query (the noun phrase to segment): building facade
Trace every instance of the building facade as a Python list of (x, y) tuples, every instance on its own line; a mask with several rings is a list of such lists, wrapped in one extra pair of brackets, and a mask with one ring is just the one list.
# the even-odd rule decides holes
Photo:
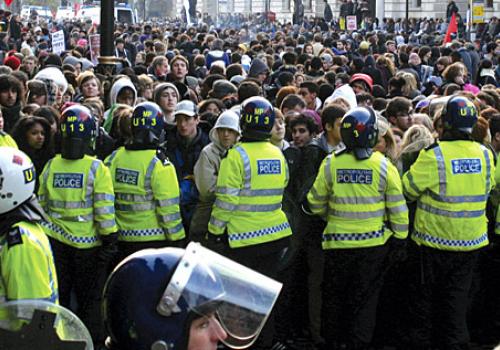
[[(293, 12), (293, 0), (198, 0), (197, 10), (201, 13), (208, 13), (214, 19), (218, 13), (242, 13), (246, 14), (264, 12), (268, 6), (270, 10), (277, 14), (277, 19), (283, 21), (291, 21)], [(425, 17), (430, 18), (444, 18), (446, 12), (447, 0), (438, 1), (434, 0), (409, 0), (409, 17), (421, 18)], [(402, 0), (369, 0), (377, 18), (381, 20), (384, 18), (405, 18), (406, 1)], [(304, 7), (306, 16), (323, 16), (324, 4), (323, 0), (303, 0)], [(488, 19), (494, 16), (500, 17), (500, 0), (480, 0), (484, 5), (484, 10), (485, 18)], [(455, 0), (460, 9), (460, 14), (465, 18), (468, 5), (468, 0)], [(336, 16), (338, 16), (341, 0), (327, 0)], [(174, 0), (176, 7), (175, 11), (179, 14), (185, 0)]]

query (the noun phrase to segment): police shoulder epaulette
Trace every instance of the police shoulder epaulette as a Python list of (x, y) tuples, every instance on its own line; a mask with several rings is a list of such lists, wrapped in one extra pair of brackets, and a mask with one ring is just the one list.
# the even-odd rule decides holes
[(439, 144), (438, 142), (437, 142), (435, 142), (429, 146), (425, 148), (425, 151), (431, 150), (432, 149), (440, 145)]
[(165, 153), (161, 151), (157, 151), (156, 155), (159, 160), (161, 161), (164, 166), (169, 165), (171, 165), (171, 163), (168, 157)]
[(7, 243), (9, 248), (11, 248), (16, 245), (22, 244), (23, 242), (21, 233), (19, 227), (14, 227), (10, 229), (7, 235)]

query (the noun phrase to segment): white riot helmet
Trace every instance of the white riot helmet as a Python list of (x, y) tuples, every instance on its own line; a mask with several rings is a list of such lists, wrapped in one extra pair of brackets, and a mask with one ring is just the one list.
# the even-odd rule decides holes
[(20, 150), (10, 147), (0, 147), (0, 215), (10, 211), (16, 208), (30, 198), (33, 194), (35, 186), (36, 175), (34, 165), (28, 156)]

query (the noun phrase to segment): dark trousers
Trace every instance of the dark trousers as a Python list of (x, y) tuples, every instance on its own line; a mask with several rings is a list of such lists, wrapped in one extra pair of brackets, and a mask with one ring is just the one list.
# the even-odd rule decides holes
[(479, 255), (479, 251), (469, 252), (452, 252), (422, 247), (412, 246), (412, 254), (418, 254), (420, 263), (415, 270), (415, 274), (410, 285), (410, 310), (412, 323), (410, 330), (411, 348), (418, 349), (430, 346), (437, 347), (441, 350), (463, 349), (467, 347), (469, 336), (466, 320), (467, 309), (473, 274)]
[(325, 348), (332, 349), (366, 349), (371, 341), (375, 326), (378, 299), (386, 270), (385, 263), (389, 247), (385, 245), (376, 247), (353, 249), (334, 249), (325, 251), (325, 264), (322, 288), (323, 292), (322, 323), (322, 334), (325, 341)]
[[(73, 310), (78, 317), (82, 320), (89, 330), (95, 343), (104, 342), (104, 333), (100, 308), (101, 301), (101, 297), (106, 277), (106, 266), (102, 265), (98, 259), (99, 247), (87, 249), (78, 249), (65, 244), (49, 237), (53, 253), (57, 272), (60, 304), (65, 307)], [(72, 293), (75, 298), (72, 302)]]

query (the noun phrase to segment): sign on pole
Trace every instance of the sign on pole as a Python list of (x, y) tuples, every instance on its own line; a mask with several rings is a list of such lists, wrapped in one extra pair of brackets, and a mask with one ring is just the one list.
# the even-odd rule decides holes
[(61, 30), (50, 34), (52, 35), (51, 36), (52, 46), (52, 52), (56, 54), (60, 54), (60, 53), (65, 51), (65, 47), (64, 32)]
[(472, 23), (475, 24), (484, 23), (485, 16), (484, 15), (484, 3), (473, 3), (472, 19)]
[(94, 65), (98, 65), (98, 58), (100, 55), (100, 34), (89, 35), (90, 46), (91, 60)]
[(346, 16), (346, 20), (347, 24), (346, 27), (348, 31), (356, 31), (357, 29), (357, 17), (355, 16)]

